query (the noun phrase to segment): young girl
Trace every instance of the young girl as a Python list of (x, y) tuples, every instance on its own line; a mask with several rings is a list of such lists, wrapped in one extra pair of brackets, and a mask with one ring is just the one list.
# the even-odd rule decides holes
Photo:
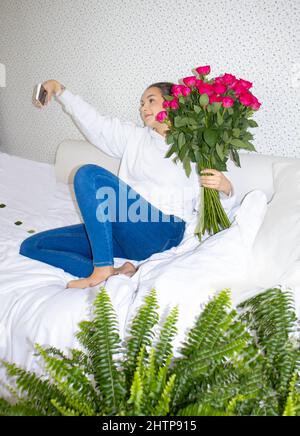
[(119, 178), (102, 167), (92, 164), (83, 165), (77, 171), (74, 178), (74, 190), (84, 223), (49, 230), (33, 235), (22, 242), (19, 254), (59, 267), (81, 279), (70, 281), (66, 286), (70, 288), (84, 288), (98, 285), (112, 275), (121, 273), (132, 277), (136, 270), (132, 262), (126, 262), (119, 268), (114, 268), (114, 257), (136, 260), (144, 260), (153, 254), (167, 250), (177, 245), (182, 241), (187, 223), (194, 218), (194, 207), (199, 195), (199, 178), (202, 185), (219, 191), (224, 207), (229, 208), (234, 204), (233, 186), (223, 173), (216, 170), (204, 170), (202, 177), (198, 176), (194, 167), (190, 177), (186, 176), (181, 161), (175, 164), (172, 159), (164, 157), (169, 147), (165, 141), (167, 126), (158, 122), (155, 117), (163, 109), (164, 95), (170, 95), (172, 83), (162, 82), (150, 85), (143, 93), (140, 104), (140, 115), (144, 123), (143, 127), (111, 117), (101, 115), (78, 95), (74, 95), (56, 80), (49, 80), (43, 83), (48, 93), (46, 105), (50, 103), (53, 95), (64, 107), (88, 141), (110, 156), (121, 159)]

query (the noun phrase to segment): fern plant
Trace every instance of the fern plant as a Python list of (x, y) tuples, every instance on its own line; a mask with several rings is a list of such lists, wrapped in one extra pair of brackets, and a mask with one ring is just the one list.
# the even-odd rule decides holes
[(37, 353), (44, 361), (45, 373), (40, 376), (4, 361), (7, 372), (15, 381), (16, 389), (6, 386), (13, 397), (12, 401), (0, 400), (0, 415), (119, 415), (123, 416), (138, 415), (154, 416), (179, 415), (300, 415), (300, 383), (299, 376), (300, 354), (295, 313), (290, 292), (277, 289), (270, 289), (244, 303), (236, 310), (232, 308), (229, 289), (223, 290), (210, 301), (199, 316), (193, 328), (189, 331), (177, 357), (173, 357), (172, 342), (177, 332), (178, 306), (172, 309), (163, 323), (159, 322), (157, 298), (153, 288), (132, 321), (127, 340), (121, 341), (117, 325), (117, 318), (105, 289), (102, 287), (94, 302), (94, 315), (92, 320), (80, 322), (77, 337), (82, 346), (82, 350), (70, 349), (69, 357), (54, 347), (46, 348), (36, 345)]

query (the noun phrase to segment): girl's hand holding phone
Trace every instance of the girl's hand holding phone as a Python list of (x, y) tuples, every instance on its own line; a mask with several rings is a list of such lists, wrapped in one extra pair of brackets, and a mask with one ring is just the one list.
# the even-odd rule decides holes
[(37, 107), (42, 108), (52, 101), (51, 100), (52, 96), (56, 94), (62, 90), (61, 85), (58, 81), (54, 80), (50, 79), (52, 80), (48, 80), (43, 83), (38, 85), (36, 89), (36, 93), (35, 97), (34, 102)]

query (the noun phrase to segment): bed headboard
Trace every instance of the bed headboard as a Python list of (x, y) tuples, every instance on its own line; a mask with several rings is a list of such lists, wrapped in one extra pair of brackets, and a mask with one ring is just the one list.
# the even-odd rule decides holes
[[(228, 173), (225, 175), (233, 182), (237, 196), (237, 201), (240, 202), (246, 193), (254, 189), (260, 189), (265, 192), (269, 201), (273, 194), (273, 183), (272, 164), (275, 162), (286, 161), (295, 162), (300, 160), (295, 158), (278, 157), (256, 153), (240, 153), (241, 168), (237, 167), (230, 159), (228, 162)], [(77, 169), (82, 165), (88, 163), (94, 163), (104, 167), (113, 173), (118, 175), (120, 161), (107, 155), (97, 148), (84, 140), (64, 140), (58, 147), (56, 155), (55, 168), (57, 180), (61, 182), (72, 184), (74, 175)]]
[(58, 146), (55, 159), (55, 165), (56, 179), (60, 182), (72, 184), (73, 182), (74, 175), (78, 168), (83, 165), (89, 163), (93, 163), (104, 167), (113, 173), (118, 175), (120, 160), (114, 158), (109, 156), (85, 140), (79, 140), (72, 139), (68, 140), (65, 140)]

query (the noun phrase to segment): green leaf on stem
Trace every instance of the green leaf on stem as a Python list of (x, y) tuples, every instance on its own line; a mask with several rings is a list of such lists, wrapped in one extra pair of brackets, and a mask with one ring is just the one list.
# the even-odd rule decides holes
[(222, 162), (224, 159), (223, 149), (222, 144), (221, 146), (218, 142), (216, 145), (216, 151), (218, 155)]
[(181, 127), (186, 126), (187, 122), (188, 122), (188, 118), (187, 117), (183, 117), (178, 115), (174, 119), (174, 124), (176, 128), (180, 128)]
[(247, 149), (247, 150), (249, 149), (247, 143), (244, 142), (239, 139), (235, 138), (237, 139), (231, 139), (230, 143), (237, 149)]
[(194, 111), (198, 114), (202, 111), (201, 107), (197, 105), (194, 105)]
[(219, 126), (223, 125), (224, 121), (222, 116), (218, 110), (217, 115), (217, 123)]
[(178, 154), (179, 159), (180, 159), (182, 162), (185, 156), (188, 151), (188, 144), (184, 144), (180, 150)]
[(189, 177), (191, 173), (191, 167), (190, 160), (188, 156), (185, 156), (183, 160), (183, 164), (187, 177)]
[(167, 152), (165, 156), (165, 158), (167, 158), (172, 157), (170, 156), (174, 153), (178, 153), (177, 152), (178, 147), (177, 144), (173, 144)]
[(216, 114), (218, 112), (222, 105), (223, 104), (219, 102), (215, 102), (211, 105), (212, 107), (212, 112)]
[(245, 143), (247, 146), (247, 150), (252, 151), (256, 151), (255, 147), (254, 146), (251, 142), (247, 141)]
[(232, 131), (233, 135), (235, 138), (239, 138), (241, 132), (239, 128), (234, 128)]
[(223, 134), (223, 137), (222, 137), (225, 143), (228, 143), (230, 139), (229, 136), (228, 132), (225, 130)]
[(166, 140), (167, 144), (173, 144), (174, 142), (174, 136), (171, 134), (167, 134), (167, 138)]
[(251, 128), (255, 128), (259, 126), (258, 125), (256, 121), (252, 120), (248, 120), (249, 125)]
[(168, 101), (170, 101), (174, 100), (174, 96), (166, 95), (164, 95), (164, 99)]
[(178, 146), (181, 150), (182, 147), (186, 142), (185, 134), (182, 132), (180, 132), (178, 139)]
[(202, 94), (199, 99), (200, 106), (202, 107), (207, 106), (209, 102), (209, 98), (207, 94)]
[(205, 129), (203, 135), (205, 142), (211, 147), (215, 146), (216, 142), (217, 144), (218, 136), (219, 136), (217, 131), (212, 129)]
[(238, 150), (232, 149), (230, 150), (231, 154), (231, 157), (232, 159), (238, 167), (241, 167), (239, 156), (238, 152), (236, 151)]

